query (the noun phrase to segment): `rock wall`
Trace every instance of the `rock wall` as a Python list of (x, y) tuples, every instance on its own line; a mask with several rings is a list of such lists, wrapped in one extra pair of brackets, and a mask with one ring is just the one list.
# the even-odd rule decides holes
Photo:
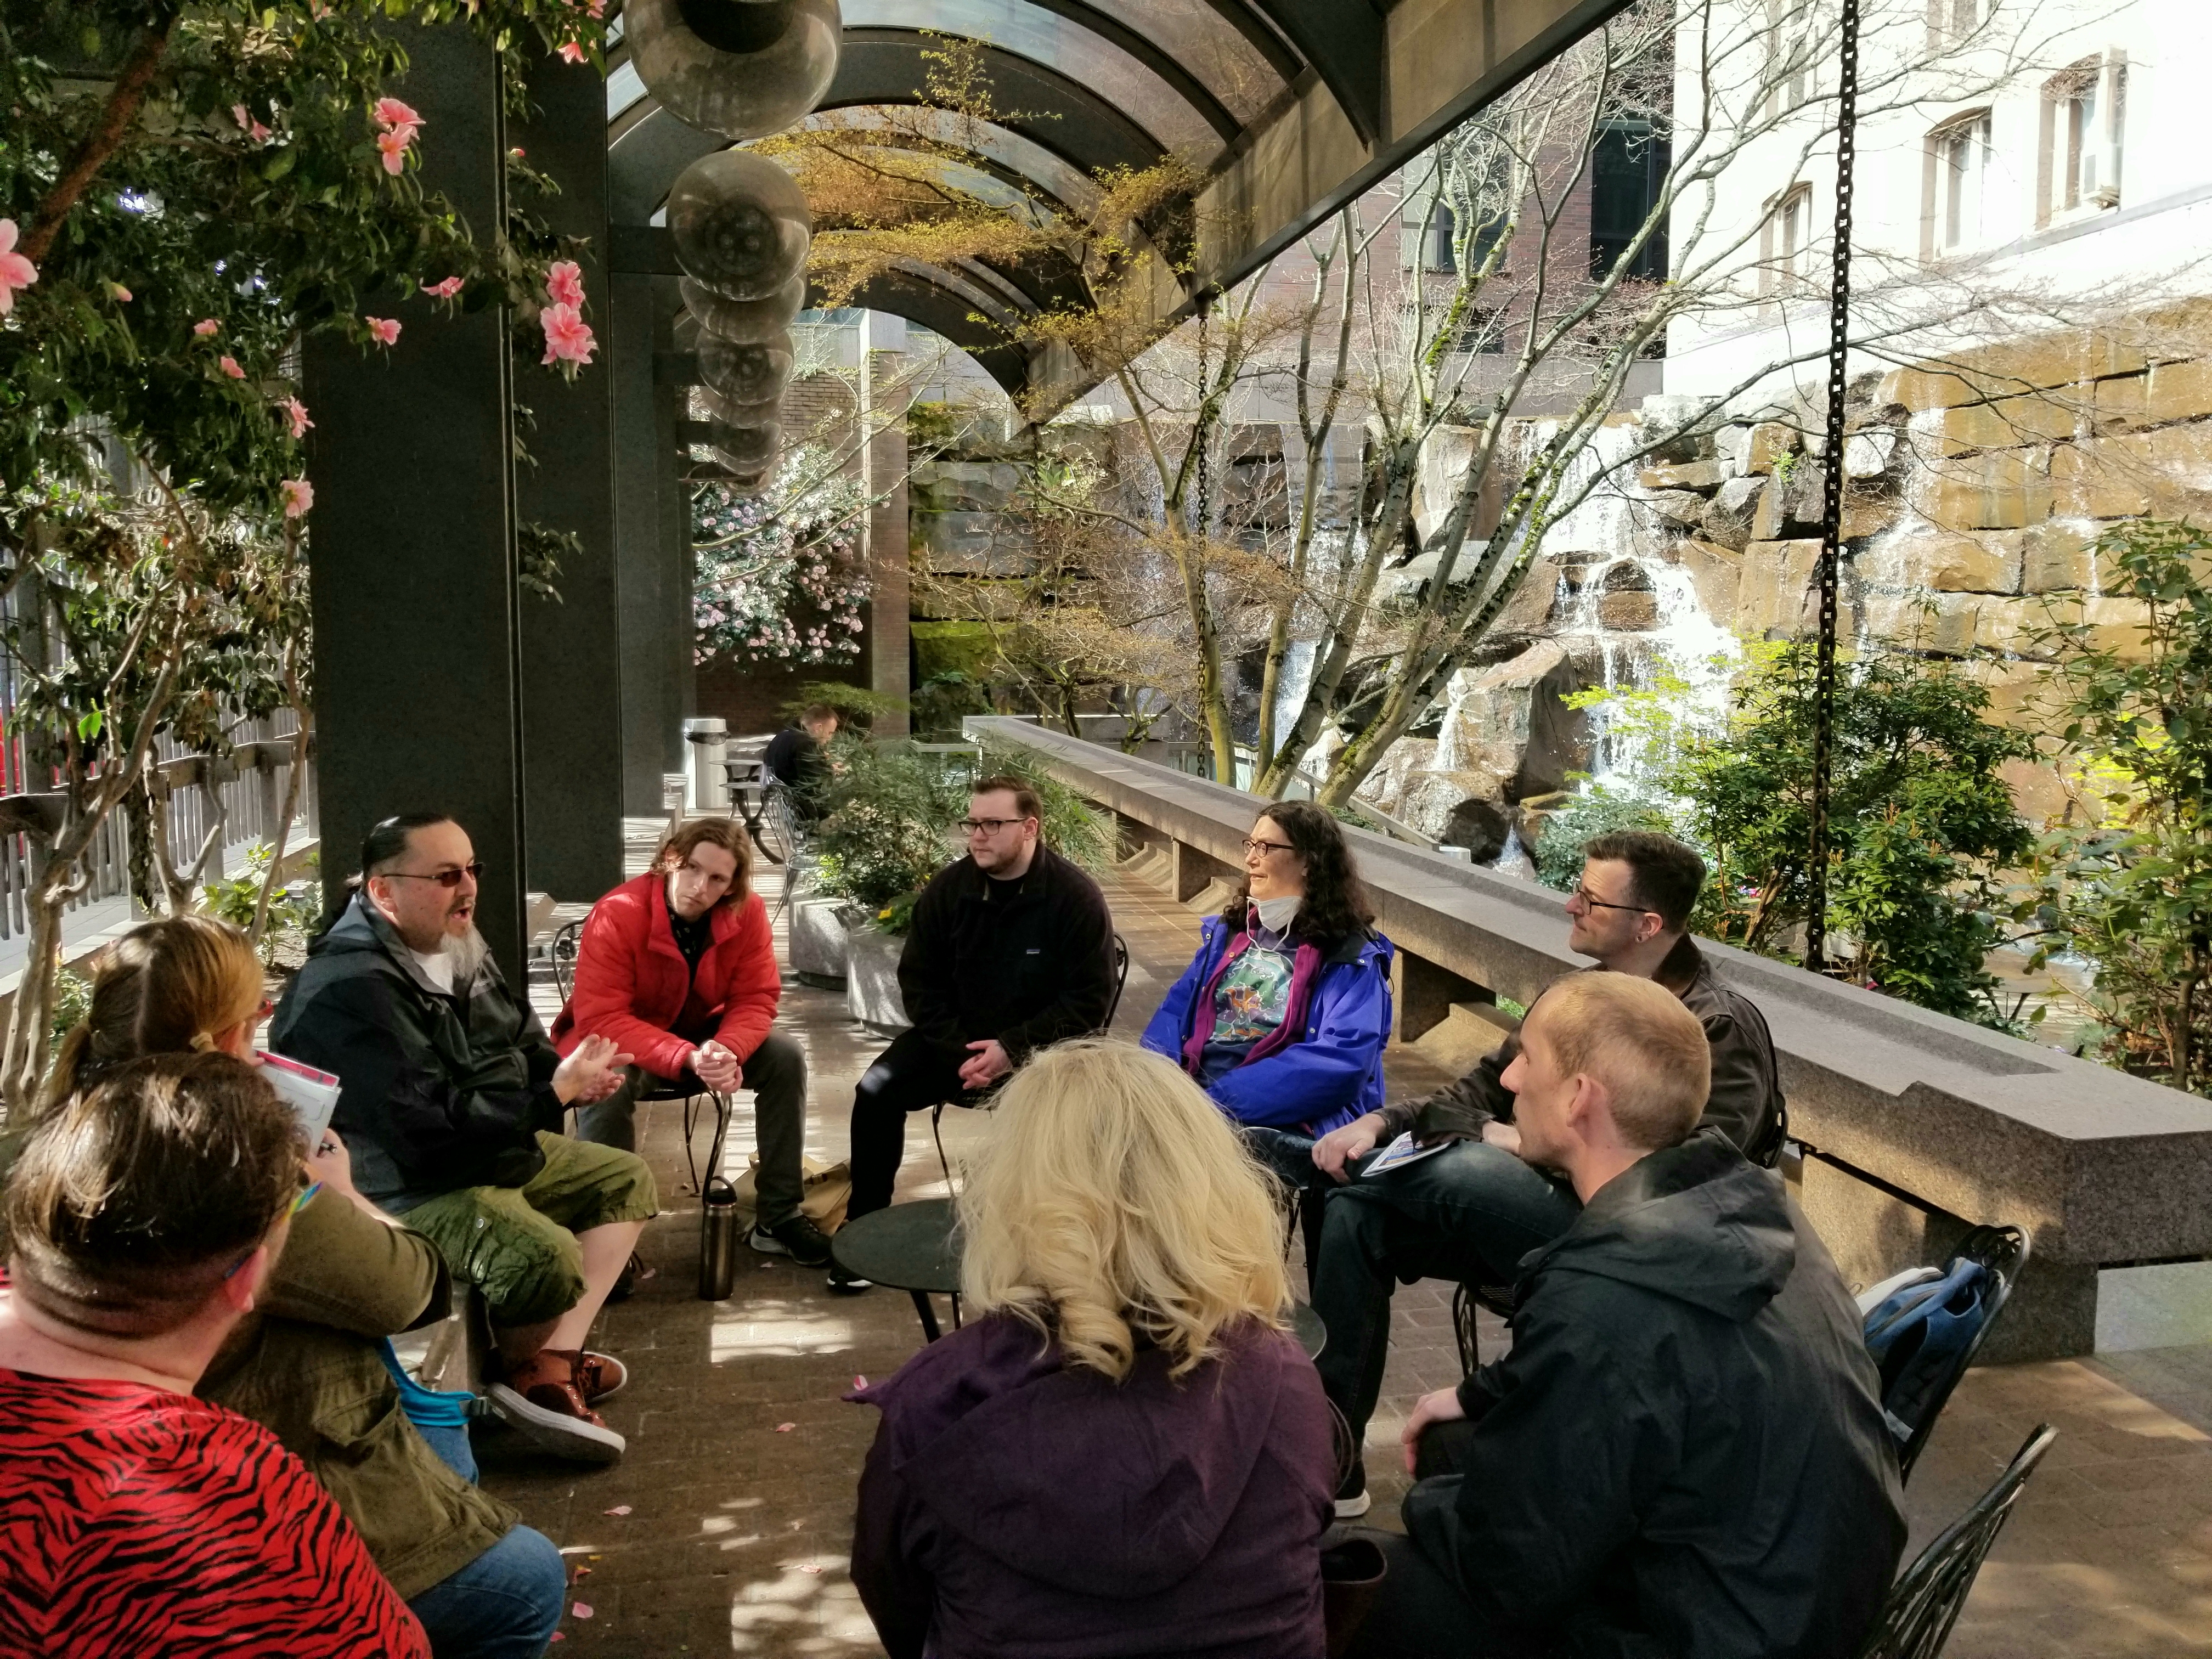
[[(2126, 653), (2141, 647), (2146, 614), (2141, 602), (2110, 594), (2091, 544), (2117, 520), (2147, 515), (2212, 521), (2212, 303), (2189, 303), (2104, 329), (2057, 332), (1860, 379), (1846, 403), (1844, 550), (1838, 623), (1849, 649), (1895, 649), (1962, 661), (1990, 686), (1997, 719), (2030, 723), (2035, 683), (2051, 661), (2054, 624), (2086, 624), (2093, 640)], [(1432, 835), (1471, 799), (1513, 807), (1592, 761), (1588, 729), (1551, 713), (1562, 690), (1646, 682), (1655, 662), (1731, 634), (1759, 640), (1811, 634), (1816, 625), (1819, 538), (1826, 481), (1825, 396), (1757, 409), (1708, 435), (1681, 439), (1620, 492), (1632, 511), (1577, 515), (1588, 523), (1555, 529), (1489, 641), (1489, 665), (1455, 678), (1437, 738), (1402, 744), (1361, 793)], [(2024, 811), (2038, 822), (2064, 811), (2065, 796), (2051, 769), (2017, 765), (2012, 782)], [(1650, 398), (1635, 419), (1662, 432), (1693, 416), (1694, 399)], [(1431, 494), (1456, 485), (1443, 467)]]

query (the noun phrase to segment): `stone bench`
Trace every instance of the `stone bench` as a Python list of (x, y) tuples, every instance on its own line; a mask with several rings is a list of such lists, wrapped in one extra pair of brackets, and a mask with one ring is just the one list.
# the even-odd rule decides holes
[[(1805, 1208), (1852, 1282), (1868, 1285), (1907, 1265), (1942, 1260), (1968, 1225), (2013, 1222), (2033, 1234), (2033, 1260), (1986, 1353), (1990, 1359), (2063, 1357), (2094, 1349), (2099, 1268), (2212, 1257), (2212, 1103), (1771, 960), (1701, 940), (1725, 977), (1759, 1004), (1772, 1030), (1800, 1159), (1790, 1170)], [(1397, 1041), (1412, 1042), (1453, 1017), (1508, 998), (1525, 1005), (1557, 975), (1587, 963), (1567, 950), (1562, 896), (1534, 884), (1347, 828), (1384, 930), (1399, 949)], [(1179, 900), (1241, 870), (1241, 842), (1265, 800), (1018, 720), (986, 715), (968, 720), (969, 735), (1029, 750), (1058, 778), (1119, 817), (1127, 846), (1147, 857)]]

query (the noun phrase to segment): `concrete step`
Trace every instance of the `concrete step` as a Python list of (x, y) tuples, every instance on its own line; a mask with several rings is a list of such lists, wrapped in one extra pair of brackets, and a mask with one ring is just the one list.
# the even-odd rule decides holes
[(1426, 1057), (1462, 1076), (1499, 1046), (1504, 1037), (1518, 1029), (1519, 1020), (1490, 1003), (1453, 1003), (1447, 1016), (1411, 1045)]

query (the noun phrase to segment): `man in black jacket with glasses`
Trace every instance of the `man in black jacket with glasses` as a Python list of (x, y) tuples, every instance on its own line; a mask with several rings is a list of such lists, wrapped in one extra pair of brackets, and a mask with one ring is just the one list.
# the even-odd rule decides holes
[[(856, 1091), (851, 1128), (852, 1193), (848, 1219), (888, 1206), (902, 1157), (907, 1115), (940, 1103), (974, 1104), (1036, 1048), (1102, 1028), (1110, 1011), (1114, 986), (1111, 915), (1097, 884), (1081, 869), (1041, 842), (1040, 801), (1034, 789), (1017, 778), (994, 775), (976, 781), (963, 824), (969, 853), (931, 879), (916, 902), (897, 975), (910, 1026), (863, 1075)], [(857, 1291), (866, 1284), (833, 1267), (829, 1283), (834, 1291)]]

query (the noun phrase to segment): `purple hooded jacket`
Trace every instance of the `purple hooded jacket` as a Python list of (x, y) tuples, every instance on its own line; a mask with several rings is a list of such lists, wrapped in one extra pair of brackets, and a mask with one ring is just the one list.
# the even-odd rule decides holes
[(925, 1348), (891, 1377), (848, 1397), (879, 1407), (884, 1419), (861, 1475), (851, 1574), (891, 1659), (1113, 1659), (1173, 1653), (1180, 1659), (1321, 1659), (1324, 1648), (1319, 1542), (1332, 1514), (1334, 1450), (1328, 1407), (1315, 1370), (1290, 1334), (1253, 1327), (1224, 1340), (1225, 1357), (1171, 1382), (1166, 1355), (1146, 1349), (1124, 1382), (1061, 1364), (1059, 1350), (1013, 1316), (988, 1316)]

